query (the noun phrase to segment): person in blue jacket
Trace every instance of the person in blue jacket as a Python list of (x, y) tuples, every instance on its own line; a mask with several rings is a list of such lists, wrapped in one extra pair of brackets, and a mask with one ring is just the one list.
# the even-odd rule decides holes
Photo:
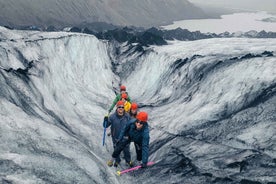
[(136, 119), (131, 119), (126, 125), (120, 134), (120, 139), (113, 153), (112, 152), (112, 157), (107, 163), (109, 166), (109, 163), (113, 163), (114, 161), (125, 147), (131, 142), (134, 142), (135, 147), (137, 156), (137, 160), (138, 162), (142, 161), (141, 168), (146, 168), (147, 166), (149, 154), (149, 140), (150, 142), (149, 130), (147, 120), (148, 122), (148, 115), (146, 112), (142, 111), (137, 114)]
[[(131, 118), (129, 114), (125, 112), (124, 107), (124, 102), (122, 101), (118, 101), (116, 105), (116, 112), (112, 114), (108, 117), (105, 117), (107, 122), (106, 126), (103, 122), (103, 126), (106, 128), (110, 126), (111, 126), (111, 135), (113, 144), (113, 148), (115, 149), (117, 144), (119, 141), (120, 137), (120, 133), (124, 127)], [(124, 158), (126, 162), (126, 164), (132, 166), (130, 150), (130, 145), (126, 145), (123, 150), (124, 154)], [(120, 155), (117, 155), (114, 163), (109, 163), (109, 166), (115, 165), (113, 166), (117, 167), (121, 160), (120, 157)]]

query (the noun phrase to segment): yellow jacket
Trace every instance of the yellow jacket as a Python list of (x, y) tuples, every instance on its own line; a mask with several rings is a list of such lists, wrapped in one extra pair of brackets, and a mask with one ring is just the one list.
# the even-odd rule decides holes
[(129, 112), (131, 107), (131, 103), (127, 101), (126, 101), (124, 105), (124, 108), (125, 112)]

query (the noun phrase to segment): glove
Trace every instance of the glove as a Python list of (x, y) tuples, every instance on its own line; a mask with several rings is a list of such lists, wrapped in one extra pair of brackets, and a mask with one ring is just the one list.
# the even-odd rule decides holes
[(104, 121), (108, 121), (108, 116), (105, 116), (104, 119)]
[(147, 168), (147, 164), (146, 163), (142, 163), (141, 166), (141, 168)]

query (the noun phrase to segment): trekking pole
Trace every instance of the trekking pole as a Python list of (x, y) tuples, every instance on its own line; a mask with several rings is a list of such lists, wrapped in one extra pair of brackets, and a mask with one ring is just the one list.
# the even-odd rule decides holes
[(106, 132), (107, 118), (105, 118), (109, 116), (107, 114), (104, 119), (104, 127), (103, 138), (103, 142), (102, 143), (104, 147), (105, 142)]

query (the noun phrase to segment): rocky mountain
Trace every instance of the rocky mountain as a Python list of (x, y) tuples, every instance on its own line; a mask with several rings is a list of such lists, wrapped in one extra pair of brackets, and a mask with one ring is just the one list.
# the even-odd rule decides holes
[(235, 32), (231, 33), (229, 32), (225, 32), (220, 34), (210, 33), (202, 33), (199, 31), (190, 31), (186, 29), (179, 28), (171, 30), (165, 30), (152, 27), (148, 29), (138, 29), (134, 27), (131, 28), (127, 27), (119, 28), (121, 27), (114, 27), (114, 29), (107, 30), (103, 31), (97, 31), (88, 29), (87, 27), (83, 29), (79, 27), (74, 27), (66, 31), (73, 32), (80, 32), (95, 35), (99, 39), (103, 40), (116, 41), (120, 43), (127, 42), (128, 44), (139, 43), (135, 47), (141, 46), (158, 45), (166, 45), (168, 41), (178, 40), (183, 41), (188, 41), (204, 39), (213, 38), (228, 38), (232, 37), (247, 38), (276, 38), (276, 32), (272, 32), (260, 31), (260, 32), (252, 30), (247, 32)]
[(187, 0), (141, 0), (137, 1), (133, 0), (80, 0), (76, 1), (72, 0), (58, 0), (60, 1), (52, 0), (26, 0), (22, 1), (14, 0), (0, 0), (0, 25), (18, 28), (29, 26), (41, 27), (45, 28), (50, 27), (57, 27), (58, 29), (69, 26), (84, 25), (88, 25), (94, 23), (104, 23), (127, 26), (136, 26), (149, 27), (167, 24), (175, 20), (195, 18), (201, 18), (207, 15), (202, 10), (196, 7)]

